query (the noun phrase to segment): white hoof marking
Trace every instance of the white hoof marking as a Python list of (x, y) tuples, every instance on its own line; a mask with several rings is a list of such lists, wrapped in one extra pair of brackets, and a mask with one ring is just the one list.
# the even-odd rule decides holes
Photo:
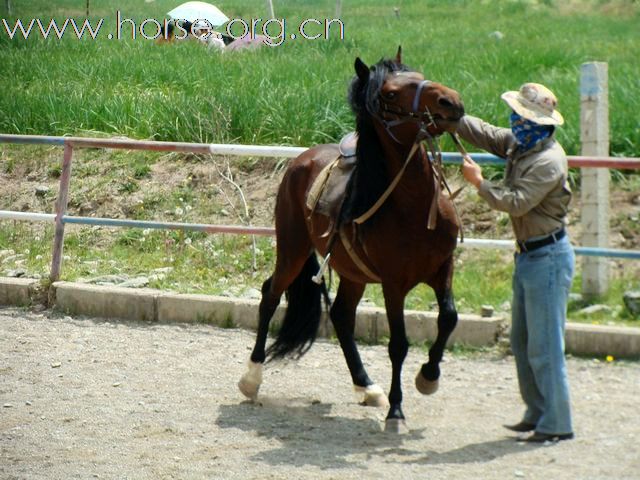
[(380, 407), (389, 408), (389, 402), (386, 395), (381, 387), (375, 384), (366, 387), (354, 386), (355, 390), (357, 394), (363, 394), (362, 403), (367, 406)]
[(248, 365), (248, 371), (243, 375), (238, 383), (238, 386), (243, 395), (253, 401), (257, 400), (258, 393), (262, 380), (262, 372), (263, 366), (261, 363), (257, 363), (250, 361)]

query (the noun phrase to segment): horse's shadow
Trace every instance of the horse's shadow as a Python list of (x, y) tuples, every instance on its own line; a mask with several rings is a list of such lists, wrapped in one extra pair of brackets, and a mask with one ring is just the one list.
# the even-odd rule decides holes
[(301, 399), (278, 400), (262, 397), (260, 405), (249, 402), (221, 405), (216, 423), (222, 429), (234, 428), (276, 441), (273, 448), (256, 453), (250, 458), (271, 465), (316, 466), (322, 468), (367, 468), (361, 458), (385, 457), (386, 462), (395, 460), (399, 463), (434, 464), (459, 464), (488, 462), (503, 456), (521, 452), (531, 447), (522, 445), (509, 438), (471, 444), (455, 449), (443, 452), (426, 449), (415, 449), (416, 443), (430, 444), (424, 429), (415, 429), (401, 435), (382, 432), (382, 422), (373, 418), (351, 418), (343, 416), (330, 415), (332, 408), (331, 404), (315, 403)]

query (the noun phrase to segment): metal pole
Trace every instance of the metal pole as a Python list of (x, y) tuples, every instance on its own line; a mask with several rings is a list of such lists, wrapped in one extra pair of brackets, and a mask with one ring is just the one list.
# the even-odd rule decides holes
[(71, 144), (65, 144), (59, 191), (56, 203), (55, 231), (52, 255), (52, 262), (50, 276), (50, 280), (52, 283), (59, 280), (61, 268), (64, 237), (64, 224), (63, 217), (66, 213), (68, 202), (68, 195), (71, 172), (71, 167), (73, 148)]
[[(581, 104), (581, 132), (582, 156), (609, 156), (608, 82), (608, 64), (600, 62), (590, 62), (582, 65), (580, 86)], [(609, 194), (610, 174), (609, 169), (581, 168), (581, 211), (582, 233), (581, 244), (586, 247), (609, 248), (609, 227), (610, 207)], [(609, 264), (606, 259), (585, 257), (582, 263), (582, 293), (585, 298), (603, 295), (609, 288)]]
[(271, 19), (275, 18), (274, 9), (272, 0), (266, 0), (266, 1), (269, 17)]
[(10, 0), (5, 0), (5, 4), (8, 16), (11, 16), (11, 4)]

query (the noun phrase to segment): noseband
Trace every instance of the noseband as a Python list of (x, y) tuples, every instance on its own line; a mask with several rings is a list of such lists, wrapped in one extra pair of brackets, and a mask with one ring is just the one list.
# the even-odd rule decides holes
[(432, 83), (430, 80), (422, 80), (418, 86), (412, 104), (412, 111), (406, 111), (402, 109), (397, 110), (390, 107), (390, 105), (381, 98), (381, 112), (394, 115), (398, 118), (394, 120), (387, 120), (380, 114), (375, 116), (380, 121), (391, 138), (397, 143), (402, 144), (393, 133), (391, 129), (404, 123), (411, 122), (419, 124), (419, 130), (415, 141), (419, 141), (433, 136), (427, 130), (429, 126), (436, 126), (435, 121), (428, 107), (426, 105), (424, 111), (419, 111), (419, 105), (422, 92), (425, 87)]

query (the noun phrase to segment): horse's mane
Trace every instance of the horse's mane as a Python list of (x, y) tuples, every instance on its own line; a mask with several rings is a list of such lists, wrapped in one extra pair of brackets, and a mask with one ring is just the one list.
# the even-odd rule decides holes
[(364, 80), (356, 75), (351, 82), (348, 93), (348, 100), (352, 110), (356, 116), (356, 128), (358, 135), (358, 140), (356, 149), (357, 157), (356, 168), (347, 187), (346, 197), (341, 216), (341, 221), (350, 221), (367, 211), (378, 199), (383, 193), (389, 184), (389, 180), (386, 168), (386, 162), (381, 144), (375, 131), (373, 121), (379, 110), (379, 96), (386, 77), (388, 73), (400, 71), (411, 71), (406, 65), (397, 63), (389, 59), (382, 59), (371, 68), (369, 78)]

